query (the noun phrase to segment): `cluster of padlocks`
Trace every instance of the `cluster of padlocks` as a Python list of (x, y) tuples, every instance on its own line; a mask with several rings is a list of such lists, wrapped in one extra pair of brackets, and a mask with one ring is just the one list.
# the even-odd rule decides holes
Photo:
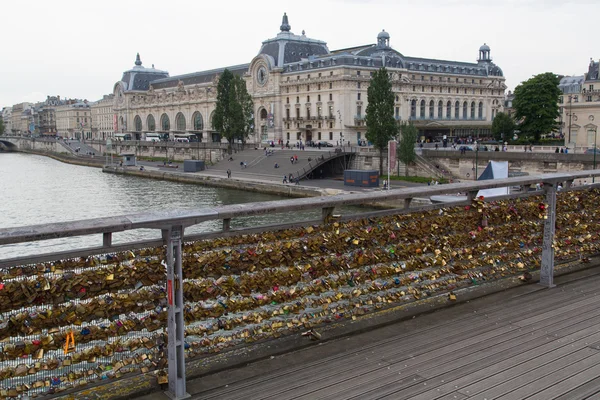
[[(317, 325), (339, 320), (353, 319), (377, 309), (410, 302), (443, 293), (454, 301), (458, 289), (535, 270), (540, 266), (544, 222), (548, 211), (542, 196), (487, 203), (477, 198), (470, 206), (325, 224), (316, 226), (186, 243), (183, 250), (183, 280), (186, 356), (190, 359), (244, 343), (304, 332)], [(99, 380), (118, 378), (127, 374), (154, 371), (160, 384), (166, 382), (166, 309), (165, 248), (152, 248), (107, 255), (17, 267), (0, 271), (0, 398), (58, 392)], [(556, 261), (581, 260), (597, 252), (600, 245), (598, 236), (597, 191), (561, 192), (557, 202), (555, 257)]]

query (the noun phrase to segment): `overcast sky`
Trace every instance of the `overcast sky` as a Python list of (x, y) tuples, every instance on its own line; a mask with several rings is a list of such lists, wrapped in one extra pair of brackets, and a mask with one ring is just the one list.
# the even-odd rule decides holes
[(484, 41), (490, 46), (492, 59), (503, 69), (509, 90), (537, 73), (550, 72), (566, 75), (580, 75), (587, 71), (590, 58), (600, 59), (600, 34), (597, 29), (596, 17), (600, 12), (600, 0), (552, 0), (306, 0), (301, 1), (193, 0), (145, 1), (119, 0), (86, 1), (56, 0), (4, 1), (1, 6), (0, 106), (8, 106), (25, 101), (42, 101), (49, 95), (96, 100), (109, 93), (124, 71), (134, 66), (136, 52), (140, 53), (144, 66), (168, 70), (171, 76), (250, 62), (259, 51), (262, 41), (277, 36), (283, 13), (287, 12), (292, 32), (298, 34), (305, 30), (308, 37), (326, 41), (330, 50), (373, 43), (382, 28), (391, 34), (390, 45), (406, 56), (474, 62)]

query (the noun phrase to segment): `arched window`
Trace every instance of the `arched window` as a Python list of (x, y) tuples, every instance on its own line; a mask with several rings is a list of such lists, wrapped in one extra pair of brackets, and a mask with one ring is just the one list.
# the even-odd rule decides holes
[(210, 126), (211, 130), (214, 130), (214, 116), (215, 112), (213, 111), (212, 111), (209, 118)]
[(437, 116), (439, 119), (443, 118), (443, 102), (440, 100), (438, 103), (438, 111)]
[(161, 118), (160, 125), (162, 131), (170, 131), (170, 122), (169, 118), (167, 114), (162, 114)]
[(425, 117), (425, 100), (421, 100), (420, 105), (420, 117), (423, 118)]
[(197, 111), (193, 114), (192, 118), (193, 124), (193, 130), (198, 131), (202, 131), (203, 129), (203, 121), (201, 113)]
[(467, 119), (468, 117), (468, 102), (466, 101), (464, 101), (463, 106), (463, 119)]
[(138, 116), (140, 115), (136, 115), (134, 119), (134, 121), (135, 131), (140, 132), (142, 131), (142, 122), (140, 117)]
[(447, 119), (451, 119), (452, 106), (451, 101), (449, 101), (447, 102), (446, 113), (446, 117)]
[(456, 101), (455, 104), (455, 119), (459, 119), (459, 115), (460, 105), (459, 101)]
[(179, 131), (184, 132), (186, 129), (186, 124), (185, 115), (184, 117), (183, 113), (179, 112), (176, 116), (176, 130)]
[(429, 118), (432, 119), (434, 118), (434, 101), (432, 100), (430, 100), (429, 105)]
[(149, 114), (147, 118), (147, 127), (148, 131), (152, 132), (155, 131), (156, 128), (155, 124), (155, 120), (152, 114)]
[(416, 100), (413, 99), (411, 102), (411, 106), (410, 115), (411, 118), (416, 118)]
[(478, 109), (478, 117), (479, 119), (483, 119), (483, 103), (481, 102), (479, 102)]
[(475, 103), (474, 100), (471, 104), (471, 119), (475, 119)]
[(266, 110), (267, 109), (262, 108), (260, 112), (260, 119), (262, 120), (266, 120), (268, 116), (268, 114)]

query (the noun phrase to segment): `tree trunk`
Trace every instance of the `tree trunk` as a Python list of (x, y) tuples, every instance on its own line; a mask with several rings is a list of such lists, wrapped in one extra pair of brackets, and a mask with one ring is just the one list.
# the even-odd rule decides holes
[(405, 177), (408, 177), (409, 175), (409, 164), (407, 163), (405, 163)]

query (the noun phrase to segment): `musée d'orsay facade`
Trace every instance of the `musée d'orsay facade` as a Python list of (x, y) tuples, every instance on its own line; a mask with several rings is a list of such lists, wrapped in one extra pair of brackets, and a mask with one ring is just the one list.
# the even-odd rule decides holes
[[(502, 70), (491, 61), (489, 46), (480, 46), (478, 61), (474, 63), (407, 57), (390, 47), (390, 35), (384, 31), (379, 33), (375, 44), (330, 51), (325, 42), (293, 34), (285, 13), (277, 37), (263, 41), (259, 52), (250, 63), (226, 67), (235, 74), (243, 76), (255, 104), (255, 132), (248, 142), (255, 143), (281, 139), (292, 143), (322, 140), (334, 143), (340, 140), (354, 144), (365, 139), (366, 128), (364, 120), (367, 103), (367, 91), (371, 73), (384, 66), (389, 70), (396, 95), (395, 116), (397, 120), (411, 120), (418, 127), (422, 137), (430, 139), (447, 136), (488, 136), (494, 116), (503, 108), (505, 85)], [(217, 81), (224, 68), (170, 77), (167, 71), (144, 67), (138, 55), (134, 67), (124, 73), (122, 79), (114, 85), (113, 128), (116, 133), (130, 133), (133, 139), (142, 139), (147, 132), (168, 133), (171, 138), (177, 135), (195, 135), (203, 141), (220, 141), (218, 133), (213, 131), (211, 123), (216, 101)]]

